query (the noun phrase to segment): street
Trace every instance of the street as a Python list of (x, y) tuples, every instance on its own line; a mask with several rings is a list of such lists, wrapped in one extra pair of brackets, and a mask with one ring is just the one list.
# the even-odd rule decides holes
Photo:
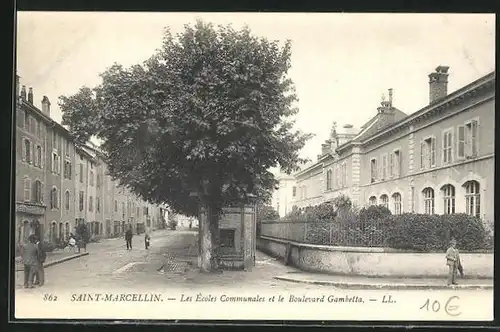
[[(22, 272), (16, 272), (16, 317), (55, 318), (65, 317), (78, 318), (138, 319), (142, 318), (159, 319), (214, 319), (214, 314), (206, 310), (208, 303), (224, 306), (224, 310), (218, 311), (215, 318), (250, 319), (254, 318), (271, 319), (359, 319), (359, 309), (370, 314), (363, 314), (363, 319), (392, 319), (388, 315), (396, 315), (402, 319), (465, 319), (479, 316), (488, 318), (493, 310), (483, 303), (493, 303), (493, 290), (394, 291), (382, 290), (360, 290), (338, 289), (332, 286), (297, 283), (275, 280), (274, 276), (297, 272), (294, 268), (285, 266), (279, 261), (258, 252), (256, 267), (250, 271), (225, 271), (219, 274), (200, 274), (196, 267), (196, 232), (180, 230), (174, 231), (162, 230), (152, 233), (151, 249), (145, 250), (142, 236), (134, 236), (132, 250), (126, 250), (124, 239), (108, 239), (88, 245), (88, 255), (46, 268), (46, 284), (42, 287), (31, 289), (22, 288)], [(267, 299), (282, 296), (283, 304), (267, 303), (261, 305), (246, 303), (232, 303), (230, 299), (240, 296), (263, 297)], [(452, 307), (461, 313), (459, 318), (446, 313), (445, 308)], [(319, 305), (311, 300), (302, 300), (306, 298), (323, 298), (324, 304)], [(440, 312), (432, 312), (432, 304), (439, 301)], [(114, 294), (112, 300), (103, 301), (107, 294)], [(359, 302), (372, 307), (368, 310), (362, 309)], [(428, 309), (424, 306), (427, 300), (431, 301)], [(148, 302), (165, 302), (165, 306)], [(166, 317), (161, 309), (169, 311)], [(454, 306), (447, 305), (451, 298)], [(398, 311), (386, 310), (392, 307)], [(117, 300), (115, 304), (106, 303)]]

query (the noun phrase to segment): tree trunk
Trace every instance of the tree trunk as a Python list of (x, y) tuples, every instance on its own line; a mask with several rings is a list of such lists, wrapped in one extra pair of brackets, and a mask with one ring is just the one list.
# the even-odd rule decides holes
[(218, 249), (219, 245), (219, 224), (220, 210), (210, 205), (208, 205), (205, 212), (206, 216), (200, 220), (199, 235), (199, 247), (198, 266), (202, 272), (213, 272), (219, 270)]

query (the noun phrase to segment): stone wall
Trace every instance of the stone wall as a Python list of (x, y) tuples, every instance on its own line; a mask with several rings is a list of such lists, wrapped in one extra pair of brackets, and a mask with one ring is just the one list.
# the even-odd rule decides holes
[[(407, 252), (386, 248), (337, 247), (305, 244), (295, 242), (291, 242), (291, 264), (305, 271), (344, 275), (379, 277), (401, 277), (424, 278), (446, 277), (448, 270), (445, 259), (445, 253), (423, 253)], [(494, 264), (494, 253), (462, 253), (461, 257), (466, 278), (493, 278)], [(287, 241), (261, 236), (257, 241), (257, 249), (276, 257), (285, 257)]]

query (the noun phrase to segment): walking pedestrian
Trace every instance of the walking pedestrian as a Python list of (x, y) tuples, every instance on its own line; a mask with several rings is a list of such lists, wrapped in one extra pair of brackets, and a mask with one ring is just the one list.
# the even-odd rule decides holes
[(150, 243), (150, 237), (147, 231), (145, 234), (145, 249), (149, 249)]
[(31, 234), (28, 238), (28, 242), (23, 246), (22, 253), (22, 259), (24, 266), (24, 288), (33, 288), (34, 275), (36, 271), (38, 263), (38, 249), (35, 243), (35, 236)]
[(460, 257), (458, 249), (456, 249), (456, 240), (452, 239), (450, 242), (450, 246), (446, 252), (446, 256), (447, 264), (449, 269), (448, 276), (448, 285), (457, 285), (456, 278), (458, 269), (463, 276), (463, 269), (460, 261)]
[(127, 250), (132, 249), (132, 238), (133, 236), (132, 231), (132, 227), (130, 224), (129, 227), (126, 232), (125, 235), (126, 244)]
[(43, 246), (43, 242), (42, 244), (37, 236), (36, 240), (36, 244), (38, 252), (37, 257), (37, 264), (34, 275), (35, 282), (34, 283), (35, 285), (42, 286), (44, 285), (45, 278), (44, 269), (44, 264), (46, 260), (46, 252), (44, 247)]

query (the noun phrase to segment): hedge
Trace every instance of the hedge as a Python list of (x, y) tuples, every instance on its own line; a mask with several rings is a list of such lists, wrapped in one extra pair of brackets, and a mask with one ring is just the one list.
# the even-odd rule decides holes
[(471, 251), (488, 249), (492, 249), (491, 236), (484, 226), (483, 222), (478, 218), (464, 214), (437, 215), (415, 214), (407, 213), (391, 217), (391, 222), (392, 226), (388, 234), (386, 241), (387, 246), (392, 248), (426, 252), (437, 251), (446, 251), (452, 238), (456, 239), (458, 249), (466, 251)]

